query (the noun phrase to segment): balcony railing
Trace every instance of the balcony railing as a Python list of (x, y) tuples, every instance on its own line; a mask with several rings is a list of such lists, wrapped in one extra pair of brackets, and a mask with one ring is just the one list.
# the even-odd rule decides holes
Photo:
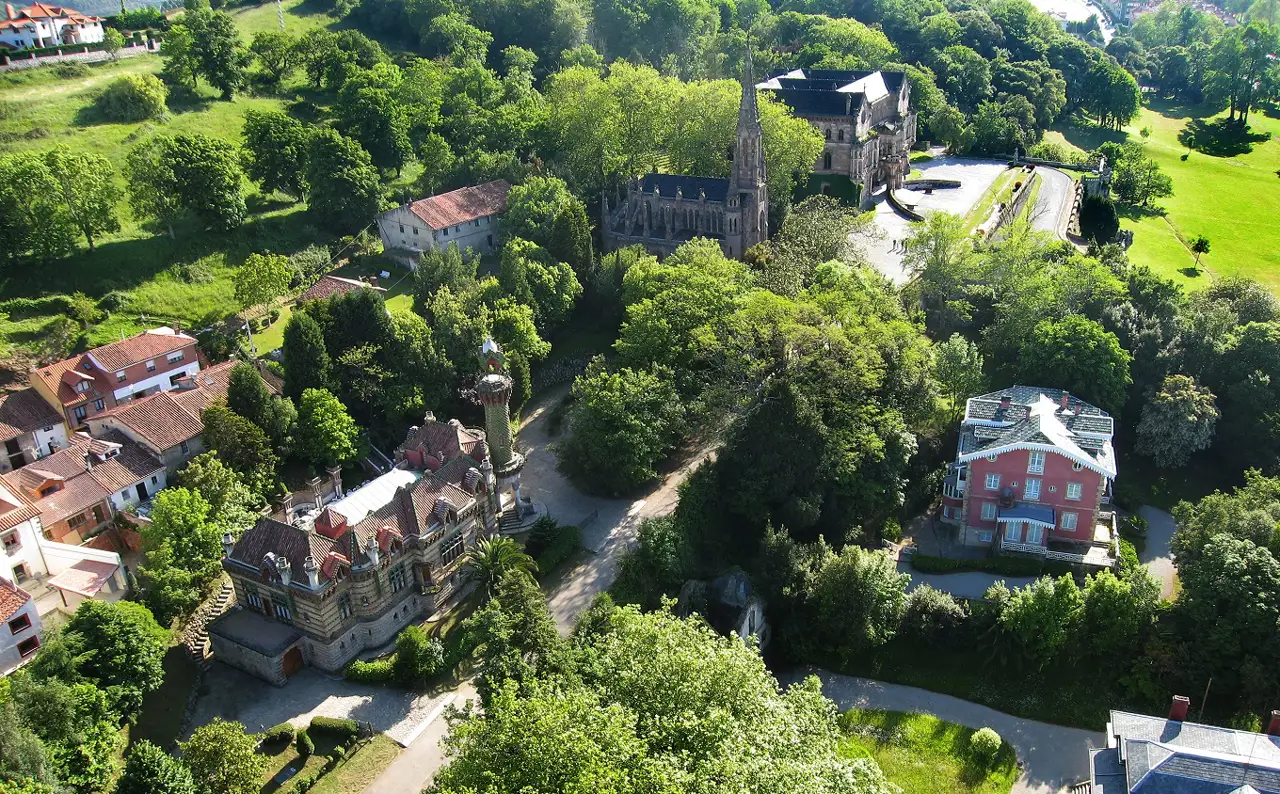
[(1001, 545), (1001, 550), (1006, 551), (1039, 555), (1045, 555), (1048, 550), (1043, 546), (1036, 544), (1031, 544), (1005, 541)]

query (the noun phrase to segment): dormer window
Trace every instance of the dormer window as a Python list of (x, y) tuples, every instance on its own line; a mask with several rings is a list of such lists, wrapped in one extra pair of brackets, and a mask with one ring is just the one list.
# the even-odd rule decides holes
[(38, 493), (41, 498), (48, 496), (62, 489), (62, 483), (51, 483), (41, 488)]

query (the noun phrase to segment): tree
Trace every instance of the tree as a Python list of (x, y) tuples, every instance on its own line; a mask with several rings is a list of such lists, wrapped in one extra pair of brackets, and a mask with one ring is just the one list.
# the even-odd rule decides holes
[(1055, 661), (1059, 655), (1067, 650), (1069, 641), (1075, 634), (1084, 609), (1084, 600), (1079, 589), (1070, 575), (1064, 575), (1057, 580), (1043, 576), (1031, 584), (1012, 592), (1000, 612), (998, 622), (1001, 631), (1015, 647), (1020, 661), (1040, 670)]
[(190, 34), (190, 47), (200, 75), (221, 92), (224, 100), (231, 101), (235, 92), (245, 83), (245, 72), (251, 57), (242, 44), (234, 20), (225, 12), (201, 9), (185, 13), (182, 18), (182, 25)]
[(168, 90), (160, 79), (150, 74), (124, 74), (112, 81), (95, 100), (95, 107), (105, 120), (120, 122), (135, 122), (162, 118), (166, 114)]
[(1280, 428), (1275, 421), (1280, 412), (1280, 383), (1270, 375), (1280, 363), (1280, 322), (1250, 322), (1227, 333), (1225, 337), (1208, 342), (1218, 354), (1205, 378), (1221, 403), (1221, 420), (1218, 430), (1219, 443), (1229, 445), (1233, 459), (1239, 464), (1266, 467), (1272, 466), (1280, 453)]
[(1203, 235), (1198, 235), (1191, 239), (1190, 249), (1195, 255), (1195, 267), (1198, 272), (1200, 265), (1200, 259), (1203, 254), (1209, 253), (1210, 249), (1210, 242), (1208, 238)]
[(415, 304), (423, 312), (436, 291), (443, 286), (454, 292), (463, 293), (472, 287), (476, 281), (479, 258), (472, 249), (468, 249), (466, 256), (461, 252), (456, 243), (452, 242), (447, 246), (423, 252), (414, 273), (415, 289)]
[(197, 493), (209, 504), (210, 520), (217, 524), (221, 532), (230, 531), (236, 535), (256, 522), (259, 499), (248, 488), (239, 474), (211, 453), (204, 453), (190, 460), (178, 474), (178, 484)]
[(158, 625), (149, 610), (140, 604), (124, 601), (110, 603), (94, 600), (82, 601), (66, 625), (63, 635), (67, 643), (83, 654), (77, 667), (79, 674), (106, 690), (115, 710), (126, 716), (136, 714), (144, 694), (159, 687), (164, 675), (162, 660), (168, 647), (169, 632)]
[(65, 146), (59, 146), (45, 154), (44, 158), (50, 174), (59, 186), (58, 197), (72, 221), (85, 237), (90, 251), (94, 251), (97, 235), (119, 231), (120, 225), (114, 209), (121, 195), (115, 181), (115, 173), (108, 159), (101, 155), (85, 152), (75, 153)]
[(530, 575), (537, 572), (537, 565), (532, 557), (522, 552), (517, 544), (508, 537), (493, 537), (481, 539), (463, 555), (463, 565), (468, 571), (468, 576), (484, 589), (488, 597), (492, 597), (499, 582), (509, 573), (517, 571)]
[(268, 86), (278, 88), (297, 69), (299, 62), (299, 42), (297, 37), (282, 31), (259, 31), (254, 34), (249, 50), (261, 66), (261, 77)]
[(291, 448), (297, 417), (297, 413), (291, 400), (271, 394), (255, 366), (246, 362), (239, 362), (232, 370), (227, 398), (227, 407), (255, 424), (267, 434), (279, 455), (286, 456)]
[(358, 142), (369, 154), (374, 167), (394, 169), (398, 175), (403, 166), (412, 156), (413, 152), (409, 137), (409, 121), (404, 105), (396, 99), (390, 90), (351, 80), (343, 87), (336, 105), (337, 125), (340, 132)]
[(507, 240), (520, 238), (545, 247), (550, 243), (551, 237), (550, 233), (557, 217), (564, 209), (582, 205), (569, 191), (565, 182), (559, 178), (535, 176), (518, 185), (513, 186), (508, 195), (508, 208), (501, 221), (503, 238)]
[(580, 201), (561, 209), (554, 222), (546, 248), (553, 259), (569, 264), (581, 285), (591, 277), (594, 264), (591, 241), (591, 229), (584, 207)]
[(298, 311), (293, 313), (284, 331), (282, 349), (285, 367), (284, 394), (294, 400), (300, 400), (304, 390), (327, 388), (329, 382), (330, 360), (321, 328), (307, 312)]
[(378, 172), (373, 166), (368, 153), (356, 142), (331, 129), (321, 128), (311, 136), (306, 161), (305, 179), (309, 208), (321, 226), (341, 232), (355, 232), (367, 225), (378, 211), (380, 204), (380, 188)]
[(1154, 199), (1170, 196), (1173, 192), (1172, 179), (1160, 169), (1159, 165), (1147, 156), (1141, 143), (1129, 143), (1117, 150), (1111, 151), (1119, 156), (1108, 158), (1114, 169), (1112, 188), (1119, 200), (1127, 204), (1146, 206)]
[(42, 789), (36, 788), (57, 782), (46, 748), (38, 736), (21, 719), (16, 705), (11, 698), (0, 699), (0, 787), (10, 781), (32, 781), (30, 792), (19, 787), (14, 794), (55, 794), (52, 788)]
[(172, 224), (185, 210), (201, 221), (222, 230), (236, 229), (243, 221), (247, 212), (243, 192), (239, 150), (226, 142), (198, 134), (185, 134), (172, 137), (158, 136), (134, 148), (128, 156), (125, 173), (129, 186), (131, 205), (138, 214), (167, 225), (173, 237)]
[(107, 52), (113, 60), (117, 59), (119, 51), (124, 47), (124, 36), (120, 31), (113, 28), (106, 28), (103, 32), (103, 50)]
[(1174, 506), (1173, 512), (1177, 527), (1171, 543), (1171, 548), (1175, 562), (1180, 568), (1195, 561), (1211, 539), (1223, 535), (1248, 541), (1253, 544), (1271, 550), (1273, 555), (1280, 550), (1280, 533), (1275, 516), (1280, 515), (1280, 480), (1264, 477), (1256, 470), (1245, 471), (1245, 484), (1228, 493), (1216, 491), (1194, 503), (1183, 501)]
[(1123, 407), (1131, 380), (1129, 370), (1131, 355), (1121, 347), (1118, 338), (1096, 322), (1078, 315), (1071, 315), (1060, 321), (1040, 320), (1020, 351), (1017, 372), (1019, 382), (1063, 388), (1115, 415)]
[(1137, 427), (1137, 451), (1152, 458), (1161, 467), (1175, 468), (1185, 465), (1193, 453), (1206, 449), (1211, 445), (1219, 414), (1213, 394), (1206, 388), (1199, 385), (1194, 378), (1183, 375), (1171, 375), (1166, 378), (1156, 393), (1143, 405), (1141, 419)]
[(160, 52), (164, 65), (160, 74), (166, 83), (183, 87), (188, 90), (195, 90), (200, 68), (191, 33), (184, 24), (174, 24), (164, 37)]
[(854, 545), (847, 545), (840, 553), (827, 556), (817, 571), (811, 596), (813, 613), (811, 631), (815, 632), (815, 642), (823, 644), (838, 659), (846, 665), (868, 651), (884, 644), (893, 638), (902, 620), (907, 602), (906, 590), (911, 575), (898, 572), (892, 559), (882, 551), (871, 552)]
[(401, 631), (396, 640), (395, 665), (396, 678), (404, 685), (416, 686), (440, 671), (444, 663), (444, 647), (437, 637), (429, 637), (420, 625), (412, 624)]
[(978, 280), (979, 259), (975, 253), (973, 239), (962, 218), (948, 213), (936, 212), (928, 215), (923, 223), (917, 225), (903, 242), (905, 253), (902, 266), (918, 278), (928, 326), (944, 334), (969, 324), (973, 313), (967, 290), (970, 283)]
[(1119, 229), (1119, 220), (1114, 203), (1104, 196), (1087, 196), (1080, 205), (1079, 221), (1082, 236), (1099, 244), (1105, 244), (1114, 240)]
[(490, 599), (462, 624), (462, 630), (474, 645), (473, 655), (479, 675), (476, 684), (483, 705), (491, 703), (495, 693), (505, 682), (512, 681), (524, 684), (563, 668), (565, 645), (550, 614), (540, 588), (526, 570), (508, 570), (497, 582)]
[(850, 235), (858, 228), (867, 224), (871, 215), (860, 218), (855, 210), (843, 206), (834, 198), (822, 195), (814, 195), (797, 204), (787, 216), (770, 245), (768, 262), (762, 267), (761, 285), (780, 295), (793, 296), (810, 284), (817, 265), (834, 260), (846, 262), (853, 260), (855, 251), (850, 242)]
[(303, 391), (298, 414), (298, 445), (300, 453), (317, 465), (335, 466), (348, 462), (356, 458), (359, 429), (343, 404), (328, 389), (313, 389)]
[(614, 494), (630, 490), (656, 477), (656, 463), (673, 449), (683, 432), (684, 409), (668, 369), (639, 370), (624, 368), (610, 372), (598, 358), (573, 385), (574, 402), (570, 411), (568, 435), (556, 447), (558, 468), (582, 487)]
[(196, 729), (188, 741), (179, 743), (183, 758), (190, 769), (198, 794), (257, 794), (261, 787), (262, 776), (266, 769), (267, 759), (256, 752), (256, 741), (239, 722), (228, 722), (216, 717), (213, 721)]
[(201, 494), (183, 487), (169, 487), (156, 494), (150, 524), (142, 528), (144, 550), (150, 552), (163, 545), (170, 547), (177, 564), (201, 581), (208, 581), (220, 571), (222, 526), (211, 521), (211, 507)]
[(983, 360), (977, 346), (959, 334), (953, 334), (949, 339), (936, 345), (934, 349), (934, 376), (950, 397), (953, 412), (961, 413), (966, 400), (980, 392), (985, 381), (983, 373)]
[(582, 290), (573, 270), (563, 262), (553, 262), (546, 250), (528, 240), (513, 238), (504, 245), (500, 257), (499, 283), (504, 293), (533, 309), (535, 321), (541, 331), (554, 328), (566, 320)]
[(142, 740), (132, 747), (127, 757), (123, 773), (117, 783), (114, 794), (196, 794), (196, 788), (191, 773), (184, 764), (148, 741)]
[(246, 110), (243, 130), (246, 174), (260, 184), (264, 192), (278, 191), (299, 199), (304, 193), (304, 168), (309, 136), (307, 126), (282, 112)]
[(217, 455), (221, 460), (244, 477), (245, 483), (257, 497), (264, 497), (274, 489), (278, 460), (264, 431), (252, 422), (238, 415), (224, 405), (217, 404), (207, 407), (201, 416), (205, 427), (203, 437), (206, 448)]
[(0, 225), (0, 254), (9, 268), (28, 257), (41, 261), (46, 261), (70, 252), (74, 248), (76, 232), (74, 222), (59, 199), (60, 193), (58, 181), (42, 158), (12, 154), (0, 157)]
[(1144, 641), (1154, 627), (1160, 603), (1160, 585), (1143, 567), (1126, 579), (1119, 579), (1107, 569), (1089, 576), (1083, 591), (1083, 610), (1081, 614), (1080, 635), (1087, 647), (1087, 652), (1096, 660), (1130, 659), (1139, 656)]
[(249, 255), (234, 277), (235, 297), (238, 303), (247, 308), (265, 304), (275, 300), (288, 289), (293, 273), (286, 256), (275, 254), (254, 254)]

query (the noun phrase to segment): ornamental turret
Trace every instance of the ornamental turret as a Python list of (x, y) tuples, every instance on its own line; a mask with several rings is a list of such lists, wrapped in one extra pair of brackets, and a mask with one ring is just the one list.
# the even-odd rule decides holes
[(481, 359), (484, 373), (477, 382), (477, 396), (484, 408), (486, 439), (492, 463), (499, 477), (505, 477), (518, 472), (523, 465), (523, 457), (515, 448), (509, 416), (509, 402), (512, 392), (512, 379), (507, 373), (507, 359), (498, 344), (491, 339), (487, 339), (481, 349)]

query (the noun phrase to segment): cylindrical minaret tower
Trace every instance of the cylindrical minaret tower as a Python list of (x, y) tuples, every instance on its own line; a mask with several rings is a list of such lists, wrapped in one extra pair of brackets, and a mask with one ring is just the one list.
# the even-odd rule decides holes
[(477, 395), (484, 408), (486, 439), (490, 457), (499, 487), (509, 486), (512, 490), (517, 516), (524, 514), (524, 504), (519, 492), (520, 474), (524, 464), (524, 457), (515, 447), (511, 429), (509, 413), (509, 401), (512, 391), (512, 381), (506, 370), (506, 358), (499, 346), (491, 339), (487, 339), (480, 350), (484, 373), (477, 382)]

